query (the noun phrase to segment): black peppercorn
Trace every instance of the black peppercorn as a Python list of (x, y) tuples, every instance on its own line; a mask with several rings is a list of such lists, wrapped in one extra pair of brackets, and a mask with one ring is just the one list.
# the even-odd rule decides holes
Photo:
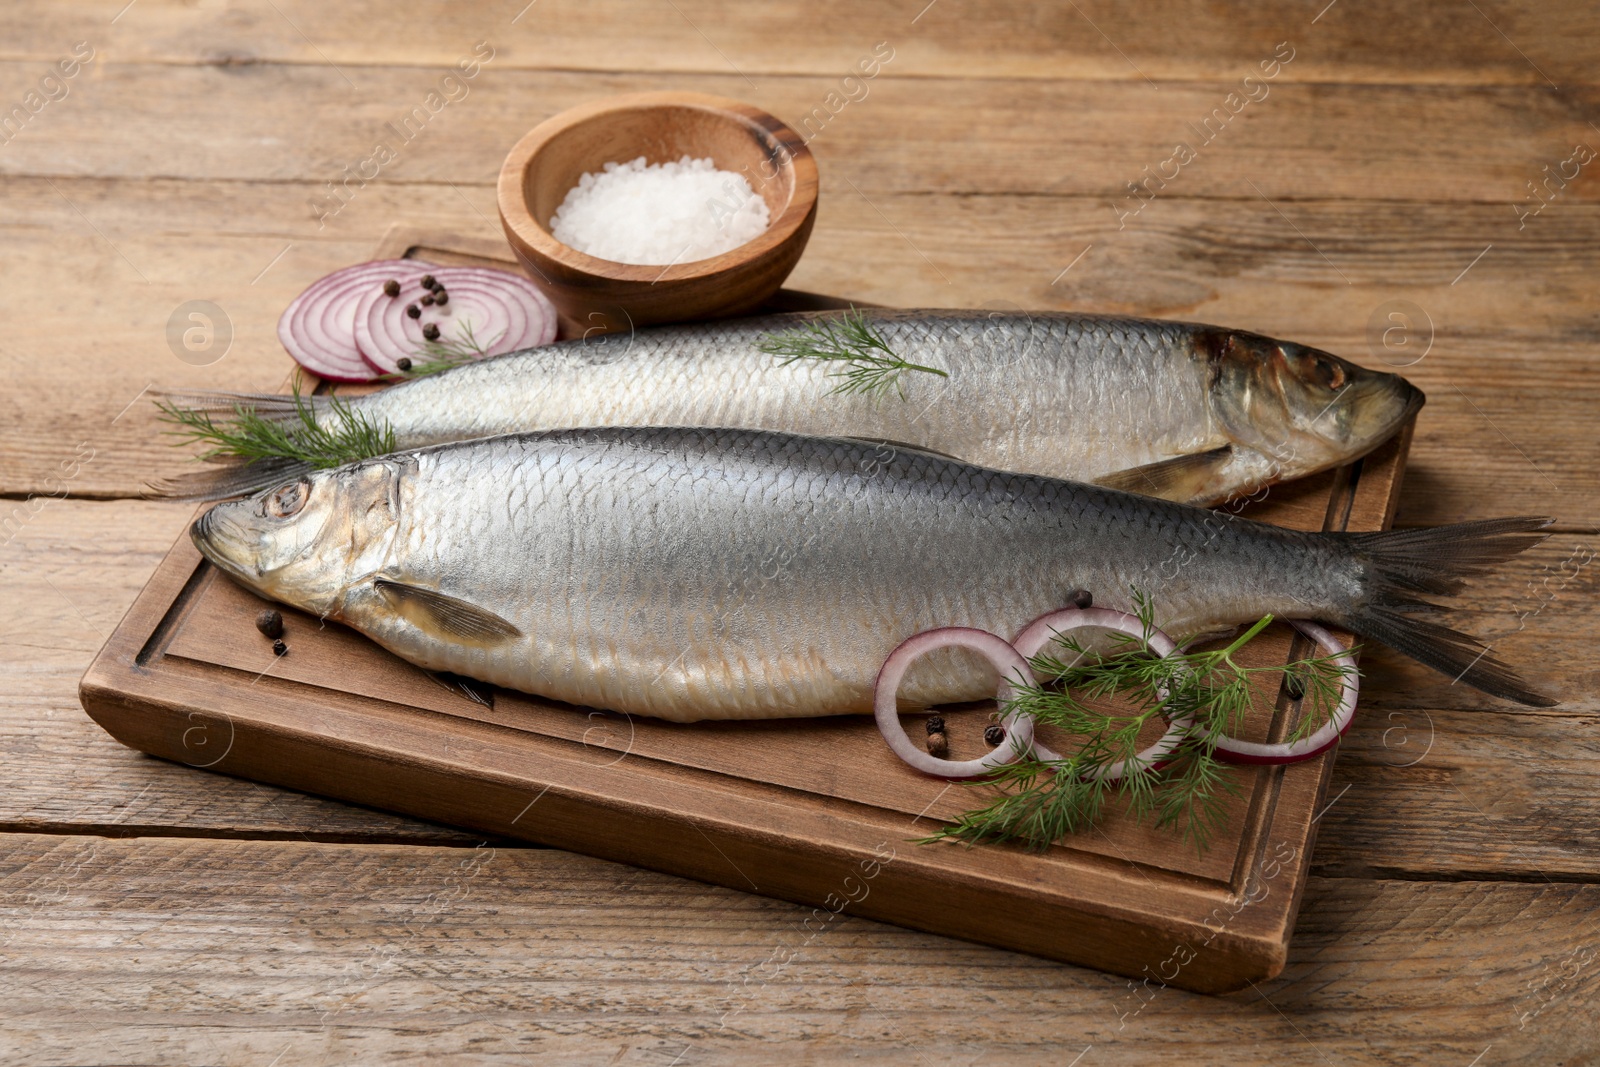
[(272, 647), (275, 655), (280, 657), (286, 654), (288, 650), (287, 645), (281, 640), (275, 640)]
[(992, 747), (998, 746), (1004, 741), (1006, 736), (1004, 727), (997, 723), (988, 725), (985, 730), (984, 735), (985, 742)]
[(420, 317), (421, 311), (417, 304), (409, 304), (406, 308), (406, 313), (410, 318), (415, 319)]
[(1287, 673), (1284, 678), (1284, 690), (1291, 700), (1298, 701), (1303, 699), (1306, 695), (1304, 679), (1298, 673)]
[(272, 639), (276, 639), (282, 635), (284, 627), (281, 615), (278, 611), (271, 609), (265, 609), (258, 614), (255, 621), (256, 628), (265, 636)]
[(1088, 590), (1082, 589), (1075, 589), (1068, 596), (1069, 602), (1077, 609), (1087, 609), (1091, 607), (1093, 603), (1093, 596)]
[(435, 278), (430, 274), (426, 274), (421, 278), (420, 283), (423, 288), (431, 290), (435, 284)]
[(423, 335), (428, 341), (436, 341), (440, 335), (439, 326), (435, 323), (429, 323), (423, 327)]
[(449, 299), (448, 294), (442, 286), (435, 291), (434, 298), (436, 304), (442, 306), (447, 304)]
[(928, 734), (941, 733), (945, 732), (946, 728), (944, 718), (940, 715), (930, 715), (927, 720), (926, 725), (926, 730)]
[(383, 288), (383, 292), (388, 296), (392, 298), (399, 296), (400, 287), (398, 281), (392, 279), (384, 281)]
[(419, 302), (423, 307), (432, 306), (435, 302), (435, 297), (431, 294), (422, 296)]
[(396, 361), (397, 369), (403, 372), (408, 372), (412, 366), (412, 362), (409, 358), (403, 357)]

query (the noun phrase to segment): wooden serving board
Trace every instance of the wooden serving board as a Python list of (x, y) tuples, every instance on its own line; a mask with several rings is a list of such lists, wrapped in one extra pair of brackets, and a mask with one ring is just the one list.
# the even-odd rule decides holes
[[(972, 787), (926, 778), (897, 761), (866, 717), (771, 722), (674, 724), (579, 708), (500, 690), (485, 707), (343, 627), (284, 609), (288, 655), (276, 658), (252, 622), (265, 603), (203, 562), (184, 531), (86, 673), (79, 690), (85, 710), (118, 740), (146, 753), (204, 768), (507, 837), (519, 838), (813, 905), (797, 946), (845, 912), (1113, 971), (1141, 982), (1216, 993), (1274, 976), (1284, 964), (1334, 752), (1288, 768), (1235, 768), (1240, 790), (1226, 828), (1203, 854), (1173, 835), (1112, 816), (1101, 827), (1039, 853), (1012, 846), (923, 845), (914, 840), (982, 798)], [(1387, 527), (1394, 509), (1411, 432), (1410, 425), (1395, 439), (1354, 465), (1275, 489), (1243, 513), (1297, 529), (1375, 530)], [(509, 251), (492, 242), (396, 231), (376, 254), (512, 268)], [(972, 706), (948, 714), (955, 758), (977, 755), (986, 709)], [(1295, 707), (1279, 692), (1274, 715), (1248, 725), (1249, 739), (1280, 738), (1292, 725)], [(1248, 650), (1258, 664), (1286, 662), (1294, 637), (1275, 626)], [(777, 307), (841, 306), (827, 298), (785, 292)], [(920, 715), (907, 728), (920, 737)]]

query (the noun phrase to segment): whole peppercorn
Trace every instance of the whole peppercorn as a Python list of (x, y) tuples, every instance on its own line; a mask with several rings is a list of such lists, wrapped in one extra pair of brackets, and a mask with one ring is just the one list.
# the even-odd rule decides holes
[(945, 731), (945, 722), (941, 715), (932, 715), (927, 719), (926, 728), (927, 732), (926, 747), (930, 755), (940, 759), (946, 759), (949, 755), (948, 737)]
[(435, 298), (432, 294), (428, 294), (421, 297), (419, 302), (423, 307), (432, 306), (435, 302)]
[(284, 630), (282, 616), (278, 611), (271, 609), (265, 609), (258, 614), (255, 621), (256, 629), (268, 638), (273, 639), (280, 638)]
[(432, 341), (437, 340), (440, 335), (439, 326), (435, 323), (429, 323), (423, 327), (423, 335), (426, 340)]
[(275, 655), (280, 657), (286, 654), (288, 650), (287, 645), (280, 639), (274, 641), (272, 648)]
[(407, 305), (406, 310), (406, 314), (413, 319), (420, 318), (421, 310), (416, 303)]
[(1005, 739), (1006, 734), (1004, 727), (997, 723), (989, 725), (985, 730), (984, 735), (985, 742), (992, 747), (998, 747)]
[(1093, 603), (1093, 596), (1088, 590), (1082, 589), (1077, 589), (1068, 594), (1068, 601), (1077, 609), (1087, 609), (1091, 607)]
[(399, 296), (400, 287), (398, 281), (394, 279), (389, 279), (384, 282), (383, 287), (383, 292), (388, 296), (392, 298)]
[(397, 369), (403, 372), (408, 372), (412, 366), (412, 362), (408, 357), (403, 357), (396, 361)]
[(1298, 673), (1285, 673), (1283, 684), (1285, 692), (1291, 700), (1300, 701), (1306, 696), (1305, 681)]
[(431, 290), (435, 284), (435, 278), (430, 274), (425, 274), (420, 281), (421, 286), (426, 289)]
[(442, 306), (447, 304), (449, 299), (448, 294), (442, 286), (435, 291), (434, 298), (436, 304)]

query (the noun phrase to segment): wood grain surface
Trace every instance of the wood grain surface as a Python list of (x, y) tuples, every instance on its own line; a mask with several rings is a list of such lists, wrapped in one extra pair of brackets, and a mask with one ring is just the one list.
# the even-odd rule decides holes
[[(0, 682), (1, 779), (0, 1046), (7, 1062), (284, 1064), (412, 1059), (519, 1060), (539, 1050), (577, 1062), (962, 1062), (1581, 1063), (1596, 1056), (1597, 714), (1595, 553), (1600, 553), (1600, 348), (1595, 341), (1600, 186), (1587, 168), (1524, 226), (1516, 206), (1579, 142), (1600, 149), (1600, 18), (1591, 6), (1483, 0), (1379, 9), (1352, 3), (930, 4), (509, 3), (417, 6), (98, 0), (0, 9), (0, 110), (10, 111), (81, 40), (97, 57), (0, 146), (0, 251), (11, 309), (0, 337)], [(1240, 325), (1324, 346), (1368, 365), (1394, 360), (1426, 391), (1399, 519), (1410, 525), (1518, 512), (1555, 514), (1560, 534), (1459, 600), (1457, 618), (1564, 695), (1563, 706), (1538, 712), (1495, 705), (1378, 648), (1365, 657), (1364, 708), (1336, 764), (1293, 955), (1280, 979), (1223, 1000), (1127, 986), (1094, 973), (853, 919), (771, 973), (793, 944), (794, 907), (559, 853), (504, 846), (466, 882), (461, 861), (481, 839), (139, 757), (104, 736), (76, 707), (76, 678), (151, 572), (189, 509), (128, 499), (144, 481), (179, 468), (137, 397), (150, 385), (271, 389), (285, 373), (272, 325), (285, 302), (320, 273), (362, 257), (394, 220), (497, 238), (492, 181), (506, 147), (544, 116), (602, 93), (678, 88), (737, 96), (798, 124), (880, 40), (896, 57), (810, 142), (823, 176), (817, 229), (790, 285), (905, 306), (1015, 306), (1130, 311)], [(319, 227), (313, 205), (481, 39), (496, 56), (383, 174)], [(1285, 40), (1296, 50), (1279, 77), (1132, 219), (1127, 192)], [(205, 367), (179, 361), (167, 344), (167, 318), (186, 300), (215, 301), (234, 327), (228, 353)], [(1368, 334), (1391, 300), (1417, 305), (1432, 323), (1389, 350)], [(720, 1031), (721, 1002), (754, 986), (760, 993)]]

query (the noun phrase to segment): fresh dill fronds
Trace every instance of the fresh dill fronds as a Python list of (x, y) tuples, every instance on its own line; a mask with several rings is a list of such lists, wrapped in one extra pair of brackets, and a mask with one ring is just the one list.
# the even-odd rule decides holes
[(920, 371), (948, 378), (948, 371), (905, 361), (895, 353), (881, 334), (852, 306), (848, 312), (836, 318), (813, 319), (800, 326), (764, 336), (756, 345), (760, 351), (781, 358), (780, 367), (805, 359), (842, 364), (828, 375), (838, 380), (832, 393), (881, 396), (893, 389), (905, 400), (903, 374), (908, 371)]
[(164, 432), (182, 439), (177, 444), (198, 443), (210, 446), (199, 458), (209, 460), (227, 459), (256, 460), (280, 458), (309, 464), (316, 468), (330, 468), (395, 451), (394, 429), (385, 421), (370, 418), (332, 394), (320, 420), (316, 407), (300, 392), (297, 380), (293, 392), (294, 415), (279, 420), (261, 416), (255, 409), (238, 403), (221, 423), (209, 412), (183, 408), (165, 401), (157, 401), (161, 419), (178, 428)]
[[(1348, 669), (1330, 654), (1257, 668), (1239, 663), (1235, 656), (1273, 621), (1269, 614), (1222, 648), (1157, 656), (1149, 647), (1154, 611), (1149, 597), (1133, 592), (1142, 636), (1111, 633), (1112, 646), (1105, 654), (1089, 649), (1075, 638), (1061, 639), (1029, 661), (1036, 673), (1052, 682), (1018, 689), (1003, 711), (1022, 713), (1078, 736), (1082, 744), (1073, 754), (1058, 760), (1023, 759), (1001, 767), (975, 784), (995, 791), (992, 801), (963, 815), (924, 840), (1021, 841), (1038, 850), (1094, 825), (1114, 806), (1135, 819), (1177, 832), (1203, 852), (1227, 820), (1229, 798), (1238, 793), (1238, 781), (1215, 755), (1219, 739), (1236, 734), (1256, 708), (1254, 679), (1267, 672), (1292, 675), (1303, 692), (1300, 717), (1286, 740), (1300, 740), (1326, 724), (1337, 709)], [(1156, 767), (1137, 762), (1140, 734), (1151, 722), (1187, 721), (1180, 747)], [(1115, 697), (1132, 706), (1133, 711), (1108, 713), (1091, 705)]]
[(424, 341), (417, 350), (409, 368), (385, 378), (404, 380), (427, 375), (450, 369), (465, 362), (486, 358), (489, 350), (505, 335), (505, 329), (486, 343), (481, 343), (476, 339), (471, 321), (462, 319), (457, 337), (447, 340)]

